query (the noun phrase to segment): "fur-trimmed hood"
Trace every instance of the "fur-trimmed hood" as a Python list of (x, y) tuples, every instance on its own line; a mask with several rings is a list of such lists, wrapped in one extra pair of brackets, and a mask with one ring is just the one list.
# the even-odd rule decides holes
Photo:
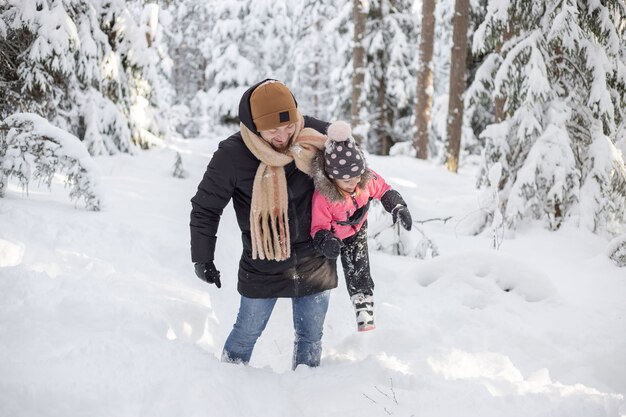
[[(315, 187), (320, 193), (332, 202), (344, 202), (345, 196), (336, 186), (333, 180), (332, 180), (325, 174), (324, 167), (325, 160), (324, 155), (324, 150), (317, 153), (312, 162), (312, 168), (311, 175), (313, 179)], [(364, 161), (365, 166), (365, 170), (361, 177), (361, 179), (357, 185), (357, 188), (364, 189), (369, 181), (372, 179), (372, 174), (367, 165), (367, 161)]]
[[(370, 200), (375, 199), (380, 200), (391, 187), (383, 178), (370, 168), (366, 168), (361, 180), (357, 185), (358, 192), (346, 197), (324, 173), (323, 166), (324, 158), (318, 156), (314, 159), (312, 172), (314, 176), (313, 180), (316, 188), (312, 198), (311, 235), (313, 238), (319, 230), (330, 230), (338, 239), (344, 239), (355, 234), (367, 220), (367, 207)], [(360, 210), (365, 213), (356, 214)]]

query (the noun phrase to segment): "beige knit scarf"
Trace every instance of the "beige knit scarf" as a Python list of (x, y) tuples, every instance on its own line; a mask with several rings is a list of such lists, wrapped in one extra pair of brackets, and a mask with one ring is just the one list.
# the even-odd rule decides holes
[(304, 128), (304, 118), (298, 113), (298, 120), (290, 147), (284, 153), (276, 151), (262, 138), (256, 135), (241, 123), (240, 129), (244, 142), (249, 150), (261, 161), (258, 168), (254, 179), (250, 215), (250, 224), (252, 247), (252, 258), (282, 261), (290, 257), (290, 238), (288, 212), (288, 193), (284, 166), (294, 161), (298, 169), (310, 175), (311, 171), (311, 162), (318, 150), (324, 149), (326, 136), (310, 128)]

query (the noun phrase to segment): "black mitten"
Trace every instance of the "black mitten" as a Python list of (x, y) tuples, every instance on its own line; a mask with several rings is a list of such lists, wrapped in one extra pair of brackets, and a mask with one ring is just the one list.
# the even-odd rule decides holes
[(390, 189), (381, 197), (381, 203), (386, 211), (392, 214), (394, 224), (400, 219), (400, 225), (407, 230), (411, 230), (412, 224), (412, 219), (406, 203), (398, 191)]
[(335, 259), (340, 255), (341, 249), (344, 245), (342, 241), (338, 238), (329, 230), (321, 230), (316, 233), (314, 237), (314, 241), (316, 245), (319, 250), (326, 258), (331, 259)]
[(221, 288), (220, 273), (216, 268), (213, 261), (205, 263), (195, 263), (194, 266), (196, 275), (202, 280), (210, 284), (215, 284), (217, 288)]
[(407, 231), (411, 230), (412, 224), (412, 218), (407, 206), (397, 205), (391, 212), (394, 225), (399, 219), (399, 221), (401, 226)]

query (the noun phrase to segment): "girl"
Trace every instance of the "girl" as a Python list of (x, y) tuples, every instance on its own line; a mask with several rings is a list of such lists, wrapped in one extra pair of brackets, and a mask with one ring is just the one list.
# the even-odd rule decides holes
[(399, 220), (402, 227), (411, 230), (412, 220), (405, 202), (399, 193), (391, 188), (382, 177), (367, 167), (362, 153), (351, 134), (351, 127), (345, 122), (339, 121), (331, 124), (328, 129), (325, 151), (318, 153), (313, 163), (312, 173), (316, 189), (312, 199), (312, 212), (311, 235), (322, 254), (330, 259), (336, 259), (340, 254), (348, 291), (356, 313), (358, 331), (366, 331), (375, 329), (373, 314), (373, 292), (374, 284), (370, 274), (367, 240), (367, 217), (370, 200), (374, 198), (379, 199), (386, 211), (392, 214), (394, 223)]

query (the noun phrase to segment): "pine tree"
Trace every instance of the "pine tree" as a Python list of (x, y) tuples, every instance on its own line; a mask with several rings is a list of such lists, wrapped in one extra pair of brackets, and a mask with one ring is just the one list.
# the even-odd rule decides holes
[(416, 75), (415, 52), (417, 45), (418, 22), (412, 10), (412, 2), (401, 0), (378, 0), (371, 2), (367, 21), (365, 41), (367, 53), (367, 70), (365, 74), (365, 92), (368, 105), (366, 122), (369, 126), (367, 138), (367, 148), (370, 152), (387, 155), (392, 144), (399, 142), (411, 142), (413, 135), (414, 121), (413, 121), (416, 97), (415, 82)]
[(87, 209), (95, 211), (100, 210), (102, 197), (98, 189), (98, 178), (95, 165), (83, 144), (74, 136), (50, 124), (43, 118), (34, 114), (22, 113), (17, 113), (5, 119), (2, 128), (8, 131), (5, 138), (0, 144), (0, 198), (4, 195), (9, 178), (15, 178), (23, 189), (27, 192), (29, 184), (33, 181), (38, 181), (49, 188), (56, 173), (66, 174), (66, 186), (70, 188), (70, 198), (77, 201), (83, 199)]
[[(133, 142), (143, 148), (148, 148), (166, 134), (166, 127), (158, 122), (165, 119), (162, 114), (168, 103), (161, 102), (159, 86), (159, 79), (156, 69), (159, 62), (159, 56), (156, 47), (149, 42), (151, 29), (144, 24), (138, 23), (145, 10), (143, 3), (138, 1), (128, 4), (122, 0), (106, 0), (102, 4), (100, 14), (101, 26), (108, 37), (112, 50), (119, 58), (123, 74), (118, 73), (118, 79), (112, 84), (118, 84), (121, 80), (121, 95), (115, 95), (115, 99), (123, 103), (123, 113), (127, 117)], [(117, 65), (116, 61), (109, 64)]]
[(235, 123), (238, 119), (238, 106), (242, 93), (251, 85), (265, 78), (274, 78), (286, 82), (292, 75), (294, 66), (292, 56), (294, 7), (292, 3), (284, 0), (270, 2), (266, 1), (237, 0), (228, 2), (216, 1), (211, 5), (211, 12), (215, 17), (215, 23), (210, 34), (210, 41), (206, 47), (210, 50), (206, 72), (207, 86), (199, 102), (207, 109), (207, 120), (213, 123)]
[(626, 233), (625, 233), (611, 240), (607, 249), (607, 254), (610, 259), (619, 267), (626, 267)]
[(213, 114), (213, 119), (228, 123), (237, 121), (238, 112), (238, 104), (242, 94), (250, 85), (272, 76), (270, 68), (261, 56), (264, 50), (264, 46), (261, 40), (266, 37), (262, 22), (267, 16), (255, 15), (251, 10), (252, 1), (247, 1), (221, 2), (217, 10), (221, 9), (220, 18), (216, 23), (212, 32), (212, 38), (214, 45), (207, 72), (207, 79), (212, 81), (206, 95), (211, 99), (217, 101), (210, 107)]
[(167, 38), (174, 62), (173, 81), (177, 91), (178, 104), (174, 110), (178, 113), (177, 130), (185, 136), (208, 135), (218, 125), (238, 122), (238, 102), (245, 89), (264, 78), (273, 77), (285, 82), (293, 92), (302, 111), (326, 120), (348, 117), (349, 96), (346, 66), (349, 61), (349, 43), (344, 41), (350, 32), (345, 6), (347, 1), (325, 1), (279, 2), (242, 0), (229, 2), (218, 1), (178, 0), (168, 9), (173, 18), (173, 33)]
[(212, 2), (208, 1), (188, 0), (180, 0), (172, 3), (168, 9), (168, 13), (171, 17), (169, 28), (170, 33), (167, 40), (174, 63), (172, 74), (172, 80), (178, 99), (183, 102), (189, 102), (197, 92), (205, 88), (207, 82), (205, 74), (212, 38), (208, 36), (214, 26), (217, 15), (211, 11)]
[(333, 35), (331, 44), (327, 47), (331, 55), (332, 67), (327, 75), (329, 80), (330, 89), (329, 94), (331, 102), (329, 106), (330, 116), (329, 120), (351, 120), (352, 100), (352, 85), (353, 67), (352, 63), (353, 51), (352, 45), (350, 41), (353, 37), (354, 26), (353, 21), (353, 0), (341, 0), (334, 2), (337, 12), (336, 16), (332, 16), (324, 27), (324, 31)]
[(490, 1), (487, 16), (474, 37), (474, 50), (488, 54), (470, 90), (474, 100), (491, 100), (500, 122), (488, 126), (482, 133), (486, 146), (480, 184), (489, 184), (487, 173), (492, 165), (499, 162), (503, 169), (499, 186), (506, 219), (511, 226), (527, 216), (540, 220), (550, 229), (557, 229), (566, 218), (577, 217), (581, 224), (594, 231), (615, 231), (623, 228), (626, 217), (626, 170), (623, 157), (616, 149), (617, 133), (626, 116), (626, 26), (622, 23), (626, 17), (626, 6), (623, 0), (613, 0), (604, 2), (567, 0), (535, 1), (511, 1), (507, 8), (503, 2)]
[(188, 176), (188, 172), (184, 169), (183, 164), (182, 157), (180, 153), (181, 152), (176, 152), (175, 161), (173, 168), (172, 176), (176, 178), (184, 179)]
[(213, 12), (214, 1), (176, 0), (170, 4), (166, 11), (166, 18), (170, 21), (165, 37), (172, 63), (170, 80), (174, 91), (172, 114), (170, 119), (175, 130), (184, 137), (196, 137), (202, 134), (206, 134), (209, 126), (213, 124), (214, 120), (208, 120), (208, 113), (206, 91), (209, 87), (206, 70), (210, 59), (213, 46), (213, 40), (210, 36), (218, 16)]
[(157, 123), (159, 105), (164, 105), (155, 94), (154, 88), (157, 83), (153, 75), (157, 55), (147, 47), (145, 31), (139, 26), (122, 0), (99, 2), (91, 0), (28, 0), (6, 2), (0, 13), (2, 23), (0, 27), (0, 53), (7, 65), (2, 65), (0, 92), (9, 99), (0, 103), (0, 115), (3, 119), (16, 112), (33, 112), (47, 119), (56, 126), (74, 134), (85, 141), (92, 154), (132, 152), (136, 144), (146, 146), (153, 136), (163, 134)]
[(312, 115), (323, 120), (333, 120), (333, 104), (339, 97), (337, 89), (329, 76), (337, 66), (345, 67), (342, 62), (348, 63), (342, 53), (337, 29), (334, 20), (338, 13), (336, 2), (327, 0), (306, 0), (300, 5), (301, 9), (294, 11), (294, 16), (298, 17), (294, 24), (296, 41), (293, 45), (293, 73), (285, 80), (297, 99), (299, 108), (306, 114)]

